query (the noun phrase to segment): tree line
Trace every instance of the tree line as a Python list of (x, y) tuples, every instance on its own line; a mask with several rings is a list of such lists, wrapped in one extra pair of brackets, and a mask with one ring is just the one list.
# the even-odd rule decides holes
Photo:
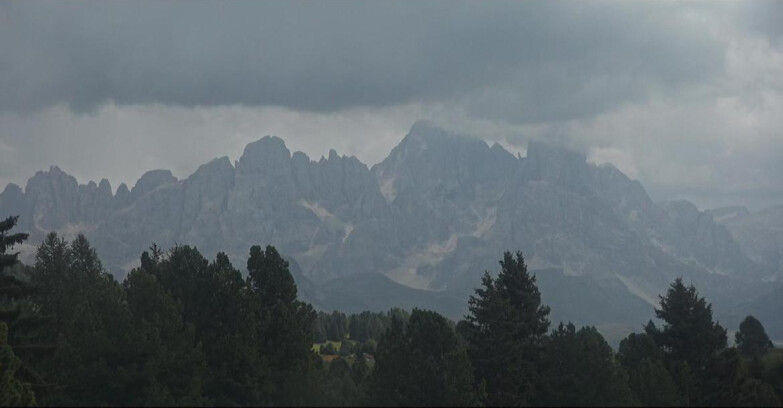
[[(251, 246), (245, 274), (235, 268), (223, 252), (208, 261), (196, 248), (184, 245), (164, 251), (154, 245), (140, 256), (140, 264), (120, 283), (107, 273), (87, 239), (80, 235), (70, 242), (52, 232), (37, 248), (34, 265), (20, 265), (12, 248), (28, 239), (25, 234), (11, 233), (17, 218), (11, 217), (0, 223), (0, 406), (61, 405), (371, 405), (396, 406), (597, 405), (673, 406), (696, 405), (779, 405), (783, 391), (783, 363), (758, 320), (750, 316), (741, 323), (733, 347), (728, 347), (728, 331), (713, 319), (711, 305), (693, 288), (677, 278), (660, 298), (660, 306), (642, 332), (628, 335), (615, 353), (595, 328), (562, 323), (550, 328), (549, 308), (542, 304), (535, 276), (528, 272), (522, 253), (504, 253), (497, 276), (484, 273), (480, 287), (468, 300), (468, 315), (455, 324), (434, 311), (420, 310), (352, 314), (316, 312), (311, 305), (297, 300), (297, 289), (286, 262), (273, 247)], [(323, 359), (314, 343), (343, 342), (342, 358)]]

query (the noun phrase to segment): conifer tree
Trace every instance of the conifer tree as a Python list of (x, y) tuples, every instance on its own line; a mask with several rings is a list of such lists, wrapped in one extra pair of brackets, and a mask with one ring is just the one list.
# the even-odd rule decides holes
[(486, 382), (487, 400), (488, 405), (525, 405), (535, 400), (538, 367), (542, 356), (542, 341), (549, 327), (549, 308), (541, 304), (541, 299), (535, 277), (529, 274), (522, 255), (519, 251), (514, 256), (506, 251), (503, 258), (499, 275), (493, 280), (486, 271), (482, 279), (482, 288), (476, 289), (476, 295), (469, 298), (469, 314), (466, 318), (466, 322), (459, 325), (460, 333), (469, 342), (469, 353), (477, 384)]
[(692, 369), (697, 371), (701, 369), (709, 358), (727, 346), (727, 337), (726, 330), (719, 323), (713, 322), (713, 317), (711, 304), (707, 303), (704, 297), (699, 297), (697, 290), (693, 285), (686, 287), (681, 278), (677, 278), (671, 285), (665, 296), (660, 296), (660, 309), (655, 309), (656, 316), (663, 321), (663, 327), (659, 330), (651, 321), (646, 327), (647, 334), (651, 336), (657, 345), (663, 349), (665, 357), (671, 362), (686, 362)]
[(137, 381), (140, 375), (134, 347), (137, 342), (122, 288), (104, 269), (95, 251), (84, 236), (78, 235), (70, 245), (56, 234), (52, 232), (38, 248), (35, 267), (31, 276), (32, 282), (40, 288), (36, 301), (45, 315), (53, 317), (47, 328), (51, 339), (55, 342), (56, 350), (51, 360), (41, 368), (58, 388), (45, 398), (47, 403), (59, 404), (108, 405), (142, 403), (139, 399)]
[(676, 406), (682, 403), (674, 382), (665, 366), (662, 353), (655, 344), (651, 337), (645, 334), (631, 333), (628, 337), (622, 340), (619, 346), (617, 358), (620, 363), (626, 370), (629, 376), (628, 383), (638, 402), (644, 406)]
[(570, 323), (566, 325), (560, 323), (547, 340), (542, 371), (543, 383), (536, 402), (541, 405), (556, 406), (605, 406), (628, 405), (635, 402), (633, 395), (628, 386), (626, 373), (615, 359), (610, 347), (594, 327), (584, 327), (578, 330)]
[(18, 264), (18, 252), (9, 252), (13, 247), (22, 243), (28, 238), (28, 234), (22, 233), (10, 233), (10, 230), (14, 228), (18, 220), (17, 215), (6, 219), (0, 222), (0, 321), (5, 322), (9, 328), (12, 328), (20, 317), (21, 312), (20, 301), (32, 292), (32, 287), (11, 274), (11, 269)]
[[(698, 292), (693, 285), (686, 287), (681, 278), (677, 278), (670, 286), (665, 296), (660, 296), (660, 309), (655, 309), (656, 316), (664, 322), (660, 330), (651, 320), (645, 327), (646, 332), (663, 352), (665, 362), (685, 403), (697, 403), (705, 399), (705, 393), (709, 393), (710, 384), (715, 383), (714, 371), (707, 368), (708, 362), (714, 365), (716, 356), (727, 347), (727, 338), (726, 329), (713, 320), (711, 304), (707, 303), (704, 297), (699, 297)], [(719, 367), (735, 367), (732, 365), (718, 364)]]
[(735, 342), (741, 354), (749, 357), (758, 356), (763, 356), (769, 348), (773, 348), (773, 345), (760, 321), (752, 316), (748, 316), (740, 323), (739, 330), (735, 336)]
[(22, 367), (22, 363), (14, 353), (11, 347), (8, 343), (8, 327), (5, 322), (0, 322), (0, 406), (33, 406), (37, 404), (29, 383), (22, 383), (17, 377), (17, 371)]
[(378, 345), (375, 370), (371, 382), (371, 396), (374, 403), (383, 405), (418, 406), (474, 406), (479, 404), (481, 395), (474, 389), (471, 367), (465, 350), (445, 318), (434, 312), (414, 309), (406, 326), (398, 319), (393, 319), (391, 326), (384, 335)]
[(51, 344), (51, 340), (43, 336), (40, 329), (51, 321), (37, 311), (30, 298), (38, 292), (36, 286), (20, 278), (20, 274), (27, 278), (28, 268), (18, 262), (18, 252), (9, 252), (16, 246), (27, 240), (29, 234), (23, 233), (9, 233), (18, 223), (18, 217), (14, 216), (6, 219), (0, 223), (0, 322), (6, 323), (8, 344), (13, 347), (15, 353), (21, 363), (18, 369), (18, 376), (31, 384), (34, 391), (39, 393), (48, 391), (52, 384), (48, 382), (35, 370), (34, 365), (51, 357), (55, 347)]
[(301, 391), (309, 388), (313, 380), (312, 373), (317, 356), (312, 352), (312, 327), (317, 315), (311, 305), (297, 300), (297, 289), (288, 264), (273, 246), (267, 246), (263, 252), (259, 245), (250, 248), (250, 256), (247, 262), (248, 276), (247, 281), (251, 299), (252, 316), (259, 323), (256, 336), (263, 358), (269, 362), (271, 379), (268, 384), (270, 388), (266, 394), (264, 403), (279, 404), (303, 404), (310, 396)]

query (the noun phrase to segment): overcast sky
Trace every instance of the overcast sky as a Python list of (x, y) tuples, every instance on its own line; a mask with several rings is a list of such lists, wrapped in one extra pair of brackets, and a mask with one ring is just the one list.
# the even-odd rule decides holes
[(783, 200), (783, 2), (438, 2), (242, 2), (210, 1), (56, 2), (0, 1), (0, 186), (12, 182), (23, 185), (35, 171), (55, 164), (84, 182), (108, 177), (115, 189), (121, 181), (132, 185), (145, 170), (167, 168), (184, 178), (200, 164), (220, 155), (238, 159), (245, 144), (270, 133), (282, 137), (291, 150), (303, 150), (315, 160), (333, 148), (342, 154), (354, 155), (369, 165), (382, 160), (416, 120), (423, 119), (503, 145), (523, 155), (529, 139), (553, 139), (585, 152), (594, 163), (610, 162), (642, 182), (655, 199), (688, 198), (703, 208), (740, 203), (757, 209)]

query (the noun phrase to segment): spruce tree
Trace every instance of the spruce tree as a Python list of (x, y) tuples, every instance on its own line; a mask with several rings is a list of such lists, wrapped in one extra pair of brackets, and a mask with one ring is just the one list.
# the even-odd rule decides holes
[(726, 329), (713, 320), (711, 304), (707, 303), (705, 298), (699, 296), (697, 291), (693, 285), (686, 287), (681, 278), (677, 278), (670, 286), (665, 296), (660, 296), (660, 309), (655, 309), (656, 316), (663, 321), (663, 326), (659, 330), (651, 320), (645, 327), (646, 332), (663, 352), (665, 362), (685, 403), (698, 403), (705, 400), (722, 400), (704, 396), (713, 392), (710, 389), (715, 382), (715, 370), (707, 368), (708, 362), (714, 367), (723, 367), (734, 366), (715, 362), (718, 354), (727, 347), (727, 338)]
[(549, 308), (541, 304), (541, 296), (536, 284), (536, 277), (529, 274), (521, 252), (514, 255), (506, 251), (503, 258), (499, 275), (494, 280), (486, 271), (482, 279), (482, 288), (476, 289), (476, 295), (469, 298), (469, 313), (465, 322), (459, 325), (460, 333), (469, 342), (469, 353), (477, 384), (486, 383), (487, 405), (525, 405), (536, 399), (538, 370), (543, 351), (542, 341), (549, 327)]
[(47, 396), (45, 403), (73, 405), (111, 405), (140, 403), (137, 386), (139, 377), (138, 364), (134, 348), (138, 341), (134, 330), (122, 287), (104, 269), (95, 251), (84, 236), (78, 235), (70, 245), (52, 232), (39, 247), (36, 256), (36, 265), (31, 277), (33, 283), (41, 288), (35, 299), (44, 314), (52, 317), (51, 323), (47, 328), (57, 347), (52, 359), (42, 369), (60, 389)]
[(748, 316), (740, 323), (739, 330), (735, 336), (735, 340), (737, 347), (741, 354), (749, 357), (758, 356), (763, 356), (769, 348), (773, 348), (773, 345), (760, 321), (752, 316)]
[(681, 405), (682, 401), (678, 393), (674, 382), (665, 366), (663, 355), (649, 335), (632, 333), (620, 342), (617, 356), (618, 360), (628, 373), (628, 383), (638, 402), (644, 406), (674, 406)]
[(9, 233), (16, 226), (18, 219), (17, 215), (6, 219), (0, 222), (0, 321), (5, 322), (12, 332), (9, 337), (9, 343), (13, 343), (14, 327), (20, 317), (22, 311), (20, 302), (26, 297), (30, 295), (33, 291), (31, 286), (22, 281), (11, 273), (13, 267), (18, 266), (18, 252), (9, 252), (15, 246), (21, 244), (28, 238), (28, 234), (22, 233)]
[(27, 233), (9, 233), (18, 223), (18, 217), (14, 216), (0, 222), (0, 322), (4, 322), (8, 330), (7, 337), (8, 346), (12, 347), (21, 364), (18, 369), (18, 377), (32, 384), (32, 389), (38, 393), (47, 393), (52, 385), (33, 367), (37, 364), (50, 358), (55, 349), (54, 345), (42, 332), (42, 327), (50, 323), (50, 320), (40, 314), (31, 299), (37, 292), (37, 287), (24, 280), (29, 274), (29, 268), (18, 262), (18, 252), (10, 252), (14, 246), (21, 244), (29, 238)]
[(713, 322), (713, 316), (711, 304), (707, 303), (704, 297), (699, 297), (697, 290), (693, 285), (686, 287), (681, 278), (677, 278), (671, 285), (665, 296), (660, 296), (660, 309), (655, 309), (656, 316), (663, 321), (663, 327), (659, 330), (651, 321), (646, 328), (647, 334), (651, 336), (657, 345), (662, 348), (667, 359), (671, 362), (686, 362), (693, 370), (697, 371), (701, 369), (709, 358), (727, 346), (727, 337), (726, 330), (719, 323)]
[(297, 300), (297, 289), (287, 263), (273, 246), (267, 246), (263, 252), (259, 245), (250, 248), (250, 256), (247, 262), (248, 275), (247, 282), (251, 298), (250, 303), (253, 318), (258, 322), (256, 336), (263, 358), (269, 362), (271, 378), (268, 384), (269, 390), (265, 395), (265, 403), (290, 405), (306, 403), (310, 396), (301, 391), (311, 387), (313, 369), (317, 357), (312, 350), (312, 327), (317, 316), (311, 305)]
[(547, 339), (542, 372), (542, 386), (536, 402), (541, 405), (554, 406), (606, 406), (629, 405), (635, 402), (633, 395), (627, 384), (627, 374), (615, 359), (611, 348), (594, 327), (584, 327), (578, 330), (570, 323), (566, 325), (561, 323)]
[(434, 312), (414, 309), (406, 326), (398, 319), (393, 319), (391, 326), (382, 337), (378, 345), (375, 369), (371, 379), (370, 395), (373, 403), (383, 405), (414, 406), (474, 406), (479, 404), (481, 395), (474, 389), (471, 366), (465, 350), (445, 318)]
[(135, 269), (126, 277), (125, 288), (128, 305), (133, 316), (133, 328), (136, 340), (134, 347), (129, 353), (135, 352), (137, 363), (142, 366), (148, 374), (138, 388), (138, 393), (144, 395), (142, 405), (195, 405), (203, 402), (202, 387), (206, 366), (200, 343), (196, 339), (193, 325), (183, 321), (181, 303), (172, 298), (160, 285), (155, 276), (142, 269)]
[(14, 246), (22, 243), (28, 238), (28, 234), (24, 233), (17, 233), (9, 234), (10, 230), (14, 228), (18, 221), (18, 216), (11, 216), (0, 222), (0, 271), (12, 266), (18, 262), (18, 253), (8, 253), (8, 250), (12, 249)]
[(23, 383), (17, 377), (18, 370), (22, 367), (22, 363), (14, 353), (11, 347), (8, 343), (8, 327), (5, 322), (0, 322), (0, 406), (36, 406), (36, 400), (29, 383)]

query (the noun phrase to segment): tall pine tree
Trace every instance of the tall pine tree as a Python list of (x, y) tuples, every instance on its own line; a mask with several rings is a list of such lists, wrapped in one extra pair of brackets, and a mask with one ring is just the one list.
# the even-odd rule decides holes
[[(12, 331), (21, 314), (21, 307), (20, 302), (32, 292), (30, 285), (27, 284), (11, 273), (12, 268), (18, 264), (18, 252), (10, 252), (14, 246), (21, 244), (28, 238), (28, 234), (24, 233), (9, 233), (16, 225), (18, 220), (18, 216), (12, 216), (0, 222), (0, 321), (5, 322)], [(12, 332), (10, 343), (13, 343), (13, 334)]]
[(487, 401), (488, 405), (525, 405), (535, 400), (537, 390), (538, 370), (543, 352), (542, 341), (549, 327), (549, 308), (541, 304), (541, 296), (536, 284), (535, 276), (529, 274), (521, 252), (514, 255), (506, 251), (503, 258), (499, 275), (494, 280), (486, 271), (482, 279), (482, 288), (476, 289), (476, 295), (469, 298), (469, 315), (458, 325), (460, 333), (468, 340), (470, 360), (474, 368), (475, 381), (486, 383)]
[(313, 378), (313, 370), (317, 357), (312, 350), (312, 328), (317, 315), (311, 305), (297, 300), (297, 289), (287, 263), (273, 246), (268, 246), (262, 251), (259, 245), (250, 248), (250, 256), (247, 262), (248, 276), (247, 281), (250, 294), (250, 305), (253, 317), (258, 323), (256, 336), (262, 357), (271, 365), (271, 378), (267, 385), (270, 391), (264, 395), (264, 403), (289, 405), (306, 403), (311, 396), (302, 391), (312, 387)]
[(655, 309), (656, 316), (663, 321), (663, 327), (659, 330), (651, 321), (646, 327), (647, 334), (651, 336), (657, 345), (663, 348), (665, 356), (670, 362), (686, 362), (692, 370), (700, 370), (709, 358), (727, 346), (727, 331), (719, 323), (713, 322), (713, 316), (711, 304), (707, 303), (704, 297), (699, 297), (697, 290), (693, 285), (686, 287), (681, 278), (677, 278), (671, 285), (665, 296), (660, 296), (660, 309)]
[(34, 365), (49, 358), (55, 349), (51, 342), (41, 333), (41, 328), (50, 321), (41, 315), (30, 298), (36, 294), (36, 286), (21, 278), (29, 269), (17, 261), (19, 252), (10, 252), (14, 246), (21, 244), (29, 238), (27, 233), (10, 233), (18, 221), (18, 216), (12, 216), (0, 222), (0, 322), (6, 323), (8, 348), (12, 346), (19, 362), (18, 377), (32, 384), (32, 389), (38, 393), (46, 393), (53, 386), (44, 377), (35, 370)]
[(646, 334), (631, 333), (628, 337), (622, 340), (619, 346), (617, 359), (626, 370), (629, 376), (628, 382), (630, 387), (639, 403), (644, 406), (677, 406), (682, 404), (682, 399), (678, 394), (675, 384), (666, 368), (662, 352), (656, 345), (652, 338)]
[(735, 336), (735, 342), (740, 353), (748, 357), (759, 356), (763, 356), (767, 350), (773, 347), (773, 345), (760, 321), (752, 316), (748, 316), (740, 323), (739, 330)]
[(669, 370), (685, 403), (695, 403), (702, 399), (708, 385), (712, 382), (713, 374), (707, 367), (707, 363), (713, 361), (719, 352), (727, 347), (727, 331), (718, 323), (713, 321), (713, 317), (711, 304), (707, 303), (704, 297), (700, 297), (695, 287), (691, 285), (686, 287), (681, 278), (677, 278), (670, 286), (665, 296), (660, 296), (660, 309), (655, 309), (656, 316), (663, 321), (663, 326), (659, 330), (651, 320), (645, 327), (645, 331), (662, 351)]
[(572, 323), (565, 325), (561, 322), (547, 340), (543, 367), (541, 373), (543, 380), (542, 389), (537, 399), (538, 404), (550, 406), (612, 406), (633, 404), (635, 399), (627, 383), (627, 375), (625, 371), (615, 359), (612, 349), (594, 327), (584, 327), (577, 330)]
[(391, 326), (384, 335), (378, 345), (375, 370), (371, 378), (370, 396), (373, 403), (382, 405), (409, 406), (475, 406), (479, 404), (481, 395), (475, 391), (470, 364), (465, 350), (445, 318), (434, 312), (414, 309), (406, 327), (400, 319), (394, 319)]

